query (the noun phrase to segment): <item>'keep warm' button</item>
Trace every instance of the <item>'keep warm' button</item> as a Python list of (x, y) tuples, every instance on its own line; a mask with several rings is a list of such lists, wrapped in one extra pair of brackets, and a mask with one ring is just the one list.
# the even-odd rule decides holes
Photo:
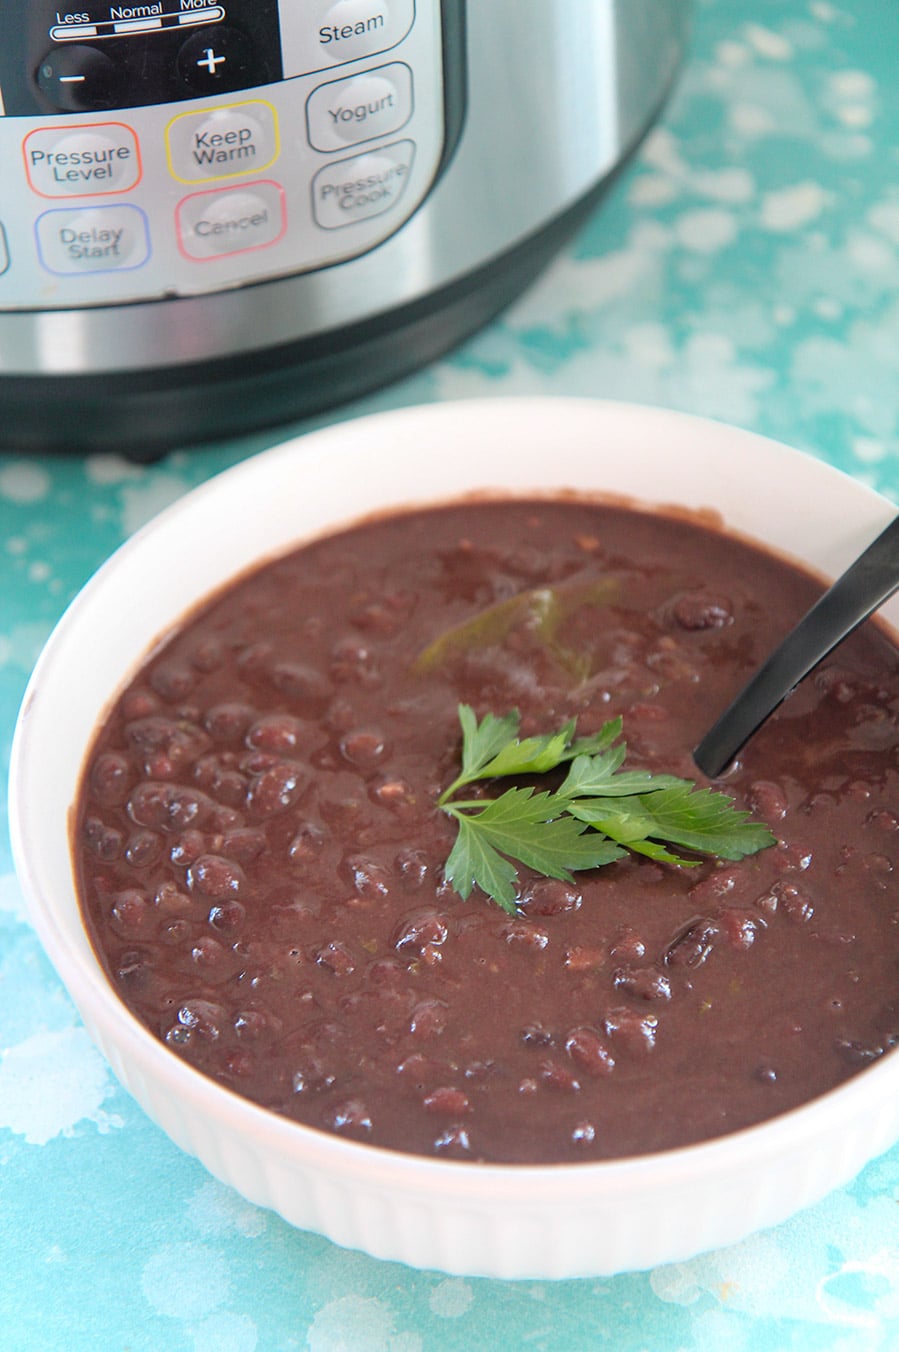
[(408, 139), (369, 153), (352, 157), (330, 165), (318, 172), (312, 182), (314, 218), (320, 227), (334, 229), (381, 214), (397, 204), (406, 186), (414, 157), (414, 143)]
[(143, 211), (133, 205), (117, 205), (51, 210), (38, 217), (35, 226), (39, 257), (44, 269), (57, 274), (75, 274), (127, 270), (142, 266), (148, 258), (150, 250), (148, 224)]
[(205, 260), (272, 245), (284, 235), (286, 228), (285, 195), (280, 185), (272, 181), (262, 180), (234, 187), (199, 192), (182, 199), (177, 208), (178, 235), (180, 248), (187, 257), (197, 260)]
[(177, 115), (166, 129), (170, 173), (181, 182), (190, 183), (240, 176), (266, 169), (276, 160), (280, 152), (277, 116), (273, 106), (262, 100), (251, 100), (237, 104)]

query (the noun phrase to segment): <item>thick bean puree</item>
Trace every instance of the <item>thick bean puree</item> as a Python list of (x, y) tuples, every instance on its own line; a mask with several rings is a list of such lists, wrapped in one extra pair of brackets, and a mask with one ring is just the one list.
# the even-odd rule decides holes
[[(632, 856), (562, 884), (522, 872), (518, 914), (510, 917), (476, 890), (465, 903), (442, 880), (455, 829), (435, 800), (458, 772), (460, 700), (482, 714), (521, 710), (523, 735), (551, 730), (577, 715), (579, 736), (622, 714), (630, 765), (699, 779), (689, 748), (821, 588), (782, 562), (695, 523), (578, 502), (477, 503), (371, 522), (264, 567), (212, 601), (149, 659), (108, 717), (91, 755), (77, 814), (77, 870), (90, 931), (117, 993), (173, 1053), (235, 1091), (300, 1122), (383, 1146), (470, 1160), (537, 1162), (609, 1158), (700, 1141), (771, 1117), (840, 1083), (899, 1041), (898, 755), (899, 657), (886, 633), (867, 625), (787, 700), (719, 786), (771, 827), (779, 843), (735, 865), (708, 860), (688, 871)], [(437, 643), (453, 627), (518, 594), (524, 598), (497, 622)], [(550, 588), (553, 623), (537, 626), (527, 592)]]

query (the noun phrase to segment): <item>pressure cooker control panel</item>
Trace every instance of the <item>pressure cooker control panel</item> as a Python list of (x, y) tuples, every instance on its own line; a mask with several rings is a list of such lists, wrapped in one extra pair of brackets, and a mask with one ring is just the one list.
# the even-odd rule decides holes
[(199, 294), (340, 263), (370, 250), (394, 233), (426, 198), (441, 164), (448, 121), (443, 63), (454, 38), (439, 0), (174, 0), (134, 4), (86, 3), (60, 8), (43, 0), (22, 0), (24, 15), (0, 25), (0, 309), (66, 308)]

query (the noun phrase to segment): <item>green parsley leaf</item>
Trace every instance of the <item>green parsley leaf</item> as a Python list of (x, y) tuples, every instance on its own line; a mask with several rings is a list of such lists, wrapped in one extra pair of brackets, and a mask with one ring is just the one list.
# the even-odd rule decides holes
[(510, 788), (497, 799), (451, 804), (447, 809), (459, 824), (459, 835), (445, 866), (445, 876), (465, 900), (475, 884), (511, 912), (515, 911), (514, 872), (502, 856), (513, 858), (547, 876), (573, 882), (572, 870), (595, 868), (623, 856), (625, 851), (611, 841), (587, 831), (587, 826), (567, 814), (559, 816), (557, 798), (548, 792), (536, 792), (529, 788)]
[[(479, 722), (471, 706), (461, 704), (458, 711), (463, 738), (460, 775), (439, 797), (438, 806), (457, 823), (457, 836), (445, 866), (445, 878), (465, 900), (476, 886), (511, 914), (516, 910), (517, 862), (545, 876), (572, 881), (573, 872), (600, 867), (631, 852), (680, 867), (694, 867), (701, 861), (682, 857), (666, 847), (672, 844), (699, 853), (737, 861), (775, 843), (775, 837), (724, 795), (675, 776), (623, 769), (627, 745), (617, 743), (622, 731), (621, 718), (610, 720), (594, 735), (575, 739), (575, 719), (554, 733), (519, 739), (520, 717), (516, 710), (499, 718), (490, 712)], [(531, 786), (511, 788), (496, 798), (460, 801), (453, 796), (465, 785), (481, 780), (520, 775), (540, 775), (571, 762), (569, 772), (558, 789), (537, 791)]]
[(738, 860), (773, 843), (774, 838), (765, 826), (751, 821), (749, 813), (735, 809), (730, 799), (710, 789), (699, 789), (688, 781), (680, 781), (674, 785), (637, 796), (598, 801), (580, 800), (569, 801), (568, 810), (573, 816), (621, 843), (633, 847), (635, 842), (656, 838), (702, 853), (730, 860)]
[(631, 771), (619, 772), (626, 756), (626, 747), (623, 743), (601, 754), (592, 756), (580, 755), (574, 760), (568, 775), (558, 791), (560, 798), (574, 798), (584, 796), (624, 796), (686, 785), (692, 787), (691, 782), (668, 775), (654, 775), (646, 771)]

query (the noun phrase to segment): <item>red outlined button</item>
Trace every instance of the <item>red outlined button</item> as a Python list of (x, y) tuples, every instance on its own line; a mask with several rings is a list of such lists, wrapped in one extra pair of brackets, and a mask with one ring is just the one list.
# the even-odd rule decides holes
[(194, 193), (182, 199), (177, 208), (176, 214), (179, 248), (184, 255), (192, 260), (207, 261), (273, 245), (284, 236), (287, 224), (285, 192), (279, 183), (268, 180), (257, 180), (239, 185)]
[(29, 133), (22, 144), (28, 184), (37, 195), (49, 198), (109, 196), (130, 191), (141, 180), (142, 168), (138, 138), (132, 128), (118, 121), (85, 125), (40, 127)]

